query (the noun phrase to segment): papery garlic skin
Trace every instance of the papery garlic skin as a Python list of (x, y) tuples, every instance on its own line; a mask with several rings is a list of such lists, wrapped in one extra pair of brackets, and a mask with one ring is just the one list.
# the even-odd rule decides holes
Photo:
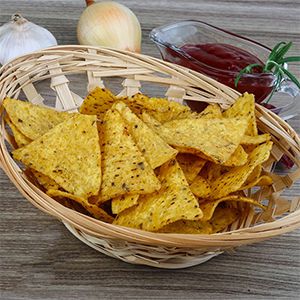
[(135, 14), (128, 8), (118, 3), (111, 1), (107, 1), (105, 2), (93, 3), (86, 8), (80, 17), (77, 28), (77, 35), (79, 43), (83, 45), (103, 46), (108, 47), (135, 52), (141, 52), (141, 26)]
[(33, 23), (28, 21), (19, 14), (12, 15), (11, 21), (7, 23), (0, 27), (0, 64), (4, 64), (19, 56), (52, 46), (57, 45), (57, 42), (53, 34), (46, 29)]

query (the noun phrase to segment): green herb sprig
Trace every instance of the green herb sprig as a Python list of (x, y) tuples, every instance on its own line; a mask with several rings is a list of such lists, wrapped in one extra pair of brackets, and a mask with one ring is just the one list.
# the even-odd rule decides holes
[(261, 68), (263, 73), (272, 73), (276, 76), (276, 80), (273, 91), (269, 98), (267, 102), (269, 101), (274, 91), (279, 87), (281, 82), (282, 82), (283, 78), (288, 77), (300, 90), (300, 83), (296, 77), (290, 72), (286, 69), (284, 65), (289, 62), (300, 62), (300, 56), (295, 56), (285, 57), (286, 54), (292, 46), (292, 42), (287, 43), (285, 42), (280, 42), (274, 47), (270, 53), (268, 58), (264, 66), (257, 64), (251, 64), (242, 69), (236, 77), (234, 83), (237, 88), (238, 83), (244, 74), (250, 74), (253, 68), (257, 68), (257, 67)]

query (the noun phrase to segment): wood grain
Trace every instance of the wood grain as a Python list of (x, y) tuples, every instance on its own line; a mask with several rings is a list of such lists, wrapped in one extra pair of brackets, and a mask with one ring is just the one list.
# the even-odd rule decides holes
[[(300, 285), (300, 230), (258, 244), (240, 248), (235, 253), (222, 255), (202, 265), (187, 269), (171, 271), (131, 265), (105, 256), (86, 246), (72, 236), (62, 224), (39, 211), (22, 197), (4, 174), (0, 170), (0, 199), (1, 203), (0, 234), (0, 299), (153, 299), (299, 299)], [(280, 40), (294, 40), (293, 55), (300, 52), (300, 1), (254, 1), (202, 1), (156, 0), (148, 1), (129, 0), (120, 2), (132, 8), (141, 21), (143, 32), (143, 53), (159, 57), (159, 53), (147, 36), (152, 28), (170, 22), (183, 19), (199, 19), (247, 36), (271, 47)], [(46, 1), (32, 0), (13, 1), (0, 0), (0, 25), (8, 20), (11, 14), (19, 12), (32, 21), (48, 28), (56, 37), (60, 44), (76, 44), (76, 24), (84, 5), (84, 0), (50, 0)], [(299, 182), (287, 193), (291, 195), (300, 195), (300, 186)], [(300, 132), (299, 116), (289, 122)], [(300, 77), (299, 65), (290, 68)]]

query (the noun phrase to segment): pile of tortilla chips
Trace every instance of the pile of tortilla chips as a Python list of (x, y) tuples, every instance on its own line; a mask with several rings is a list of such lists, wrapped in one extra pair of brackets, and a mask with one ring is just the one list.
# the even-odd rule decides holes
[(17, 149), (13, 151), (13, 157), (24, 165), (26, 173), (31, 180), (50, 196), (67, 206), (106, 222), (161, 233), (209, 234), (224, 231), (234, 222), (239, 220), (243, 214), (243, 210), (249, 205), (264, 209), (263, 205), (255, 200), (247, 197), (244, 191), (256, 186), (272, 185), (272, 179), (263, 172), (262, 165), (269, 157), (272, 146), (269, 134), (258, 134), (255, 116), (253, 96), (246, 93), (241, 97), (227, 111), (222, 111), (217, 104), (209, 105), (200, 113), (193, 112), (186, 106), (160, 98), (150, 98), (139, 93), (131, 97), (116, 98), (109, 90), (96, 88), (85, 99), (78, 113), (67, 113), (8, 98), (3, 101), (3, 105), (6, 110), (6, 122), (10, 128)]

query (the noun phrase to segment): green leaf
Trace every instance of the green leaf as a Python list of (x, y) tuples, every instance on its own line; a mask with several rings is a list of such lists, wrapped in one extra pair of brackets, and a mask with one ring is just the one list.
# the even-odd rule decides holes
[(236, 88), (238, 84), (238, 83), (240, 80), (243, 74), (249, 74), (253, 68), (258, 67), (263, 67), (259, 64), (255, 63), (256, 64), (251, 64), (247, 66), (239, 72), (235, 79), (234, 83), (235, 85)]
[(274, 59), (276, 61), (278, 61), (284, 57), (284, 56), (288, 51), (291, 47), (292, 46), (292, 42), (290, 42), (284, 46), (279, 50), (278, 50)]
[(283, 68), (280, 69), (287, 75), (287, 76), (290, 80), (296, 84), (299, 89), (300, 89), (300, 83), (296, 77), (290, 72), (287, 70)]
[(279, 42), (279, 43), (274, 46), (274, 47), (271, 51), (269, 55), (268, 60), (273, 60), (276, 55), (277, 51), (281, 46), (286, 45), (286, 42)]
[(300, 62), (300, 57), (298, 56), (293, 56), (289, 57), (283, 58), (278, 62), (281, 64), (289, 62)]

